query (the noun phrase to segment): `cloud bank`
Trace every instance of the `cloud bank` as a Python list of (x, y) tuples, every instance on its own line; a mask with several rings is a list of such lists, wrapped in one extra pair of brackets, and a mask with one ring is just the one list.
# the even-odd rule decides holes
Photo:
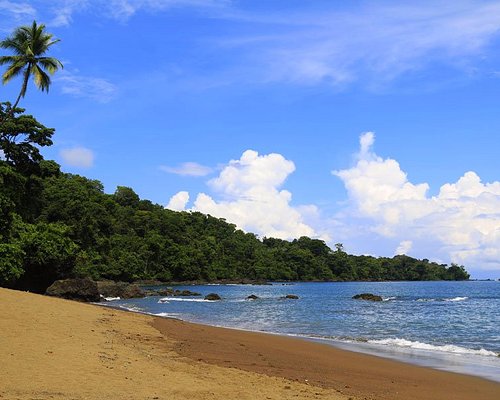
[[(217, 200), (205, 193), (198, 194), (190, 211), (197, 211), (226, 219), (243, 230), (256, 233), (262, 236), (269, 236), (286, 239), (296, 238), (302, 236), (316, 236), (314, 229), (305, 223), (300, 208), (291, 205), (292, 194), (288, 191), (281, 188), (287, 178), (295, 169), (294, 162), (285, 159), (281, 154), (259, 155), (256, 151), (246, 150), (239, 159), (230, 161), (223, 169), (217, 177), (208, 181), (208, 185), (218, 196)], [(179, 192), (171, 198), (167, 207), (174, 210), (185, 210), (189, 197), (188, 192)], [(309, 206), (306, 210), (310, 213), (310, 208), (315, 206)]]
[(360, 148), (355, 165), (351, 168), (332, 172), (342, 180), (347, 191), (350, 214), (367, 220), (368, 227), (373, 233), (386, 237), (398, 239), (400, 243), (395, 254), (416, 250), (425, 253), (432, 245), (435, 258), (450, 259), (455, 262), (469, 266), (479, 265), (484, 269), (498, 269), (500, 256), (500, 182), (483, 183), (478, 175), (472, 171), (467, 172), (454, 183), (449, 183), (442, 185), (437, 196), (428, 196), (429, 187), (427, 183), (413, 184), (395, 159), (379, 157), (372, 149), (375, 137), (373, 133), (369, 132), (362, 135), (360, 139)]

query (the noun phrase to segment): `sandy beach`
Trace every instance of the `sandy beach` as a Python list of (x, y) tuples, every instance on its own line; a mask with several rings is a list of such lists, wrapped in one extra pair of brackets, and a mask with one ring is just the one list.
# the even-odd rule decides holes
[(198, 325), (170, 319), (159, 318), (5, 289), (0, 290), (0, 399), (214, 399), (410, 399), (497, 400), (500, 396), (500, 384), (478, 378), (428, 369), (370, 356), (337, 349), (330, 346), (292, 338)]

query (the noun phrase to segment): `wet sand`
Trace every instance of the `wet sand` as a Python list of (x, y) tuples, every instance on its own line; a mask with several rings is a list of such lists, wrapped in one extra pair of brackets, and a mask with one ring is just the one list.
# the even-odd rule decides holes
[(328, 399), (336, 400), (360, 399), (500, 399), (500, 384), (477, 378), (417, 367), (379, 358), (336, 349), (326, 345), (284, 337), (204, 326), (57, 299), (0, 288), (0, 399), (189, 399), (194, 400), (217, 399)]

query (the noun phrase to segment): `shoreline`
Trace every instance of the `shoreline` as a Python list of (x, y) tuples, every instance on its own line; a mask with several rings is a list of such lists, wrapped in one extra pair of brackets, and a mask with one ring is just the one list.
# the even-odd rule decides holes
[(466, 376), (476, 377), (500, 384), (500, 353), (496, 355), (484, 355), (473, 353), (474, 349), (462, 348), (472, 353), (459, 353), (420, 348), (397, 346), (389, 346), (366, 341), (352, 341), (326, 337), (295, 334), (283, 332), (257, 330), (243, 327), (213, 324), (185, 319), (180, 315), (166, 313), (162, 315), (128, 308), (121, 305), (113, 305), (112, 301), (108, 303), (93, 303), (100, 306), (162, 318), (173, 319), (195, 325), (233, 330), (237, 331), (293, 338), (321, 344), (341, 350), (373, 356), (405, 364), (432, 369), (438, 371), (460, 374)]
[[(174, 338), (177, 343), (175, 348), (178, 353), (194, 361), (201, 361), (220, 366), (226, 366), (276, 377), (282, 377), (328, 389), (333, 389), (356, 398), (385, 399), (446, 400), (452, 398), (457, 400), (497, 398), (500, 394), (500, 383), (479, 377), (429, 368), (381, 357), (339, 348), (331, 345), (301, 338), (276, 334), (220, 327), (194, 323), (172, 318), (156, 317), (153, 326), (164, 334)], [(207, 336), (213, 338), (206, 341)]]
[(418, 367), (378, 357), (337, 349), (331, 346), (297, 338), (208, 326), (105, 307), (86, 304), (0, 288), (0, 356), (5, 362), (0, 364), (0, 397), (7, 399), (119, 399), (181, 399), (200, 400), (221, 398), (256, 399), (300, 399), (364, 400), (443, 399), (470, 400), (496, 400), (500, 394), (500, 384), (479, 378)]

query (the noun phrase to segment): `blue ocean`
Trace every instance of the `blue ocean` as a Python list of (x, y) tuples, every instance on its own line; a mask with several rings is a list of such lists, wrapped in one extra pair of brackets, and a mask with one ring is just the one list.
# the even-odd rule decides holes
[[(206, 285), (179, 287), (203, 294), (216, 293), (222, 297), (222, 301), (207, 301), (200, 297), (148, 297), (143, 299), (113, 300), (108, 305), (165, 317), (171, 317), (204, 324), (302, 337), (307, 339), (320, 341), (349, 350), (363, 352), (439, 369), (479, 376), (500, 382), (500, 281), (468, 281), (464, 282), (388, 282), (302, 283), (262, 285)], [(382, 295), (384, 302), (374, 302), (352, 299), (353, 295), (366, 292)], [(297, 300), (282, 299), (287, 293), (299, 296)], [(258, 295), (258, 300), (247, 300), (247, 295)]]

